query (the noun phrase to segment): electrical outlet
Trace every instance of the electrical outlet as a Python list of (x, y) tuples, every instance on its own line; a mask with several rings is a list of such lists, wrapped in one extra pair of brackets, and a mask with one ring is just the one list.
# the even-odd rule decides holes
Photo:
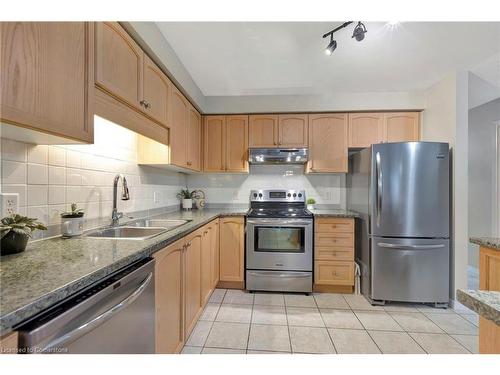
[(8, 216), (15, 213), (18, 213), (19, 207), (18, 208), (19, 204), (18, 205), (19, 199), (19, 194), (17, 193), (0, 193), (1, 201), (0, 200), (1, 204), (0, 206), (1, 210), (1, 216), (3, 217)]

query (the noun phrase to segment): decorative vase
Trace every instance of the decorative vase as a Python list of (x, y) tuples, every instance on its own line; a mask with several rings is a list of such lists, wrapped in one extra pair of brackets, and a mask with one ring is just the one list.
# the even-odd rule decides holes
[(61, 221), (62, 219), (61, 226), (61, 233), (63, 237), (71, 237), (78, 236), (83, 234), (83, 215), (75, 217), (76, 216), (66, 217), (62, 216)]
[(182, 206), (184, 210), (191, 210), (192, 208), (192, 203), (193, 203), (191, 198), (187, 199), (183, 199), (182, 202)]
[(307, 204), (307, 209), (310, 210), (314, 210), (314, 204)]
[(30, 236), (16, 233), (12, 231), (7, 234), (1, 239), (0, 250), (0, 255), (8, 255), (23, 252), (26, 248)]

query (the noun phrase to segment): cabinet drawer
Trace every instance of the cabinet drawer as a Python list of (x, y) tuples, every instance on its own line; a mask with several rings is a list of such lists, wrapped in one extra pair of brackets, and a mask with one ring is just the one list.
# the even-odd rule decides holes
[(333, 233), (350, 233), (354, 232), (354, 219), (346, 218), (321, 218), (316, 220), (316, 224), (315, 229), (316, 232)]
[(328, 285), (354, 285), (354, 262), (350, 261), (315, 261), (315, 284)]
[(315, 245), (319, 247), (321, 246), (326, 247), (338, 246), (345, 247), (354, 247), (354, 233), (316, 233), (315, 240)]
[(315, 253), (314, 260), (325, 260), (330, 261), (334, 260), (347, 261), (354, 261), (354, 248), (346, 247), (321, 247), (317, 246), (315, 249)]

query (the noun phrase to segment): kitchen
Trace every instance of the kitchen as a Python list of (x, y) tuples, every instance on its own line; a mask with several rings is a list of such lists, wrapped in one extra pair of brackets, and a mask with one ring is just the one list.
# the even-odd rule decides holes
[[(470, 74), (485, 78), (483, 60), (497, 66), (500, 43), (479, 43), (479, 37), (493, 33), (500, 40), (500, 23), (476, 23), (474, 33), (468, 23), (314, 22), (304, 23), (86, 22), (0, 22), (2, 53), (1, 67), (2, 255), (0, 262), (0, 334), (3, 353), (290, 354), (294, 353), (353, 354), (441, 354), (500, 353), (498, 242), (495, 232), (468, 234), (467, 210), (461, 211), (467, 184), (467, 152), (462, 153), (462, 85), (471, 99), (474, 87)], [(428, 48), (428, 60), (452, 54), (457, 60), (432, 69), (420, 60), (407, 67), (422, 78), (412, 80), (403, 72), (366, 83), (365, 92), (356, 92), (354, 74), (346, 68), (330, 79), (338, 83), (338, 93), (328, 93), (313, 68), (310, 74), (319, 91), (302, 90), (300, 80), (281, 82), (284, 76), (314, 67), (320, 59), (325, 67), (339, 59), (344, 62), (382, 46), (389, 34), (402, 51), (412, 51), (406, 32), (411, 29), (424, 43), (434, 38), (425, 32), (429, 28), (440, 37), (452, 31), (479, 46), (469, 53)], [(271, 62), (267, 69), (278, 76), (248, 73), (264, 54), (295, 56), (285, 48), (274, 52), (277, 35), (295, 38), (311, 55), (318, 45), (327, 52), (289, 64), (281, 75)], [(468, 239), (481, 246), (478, 257), (479, 286), (469, 280)], [(210, 47), (215, 39), (221, 55), (198, 50), (185, 41), (201, 32), (200, 41)], [(249, 50), (223, 66), (233, 51), (228, 47), (239, 38)], [(390, 56), (365, 74), (375, 76), (390, 65)], [(493, 93), (475, 106), (489, 105), (500, 97)], [(471, 72), (453, 71), (465, 63)], [(254, 54), (250, 63), (238, 59)]]

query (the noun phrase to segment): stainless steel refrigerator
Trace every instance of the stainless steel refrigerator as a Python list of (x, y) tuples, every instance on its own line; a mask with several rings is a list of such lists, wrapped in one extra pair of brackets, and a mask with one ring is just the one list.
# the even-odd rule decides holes
[(427, 142), (404, 142), (396, 143), (376, 144), (353, 154), (349, 158), (349, 171), (346, 184), (348, 189), (347, 196), (348, 208), (359, 213), (360, 217), (356, 225), (356, 259), (361, 269), (361, 292), (375, 304), (396, 301), (447, 304), (449, 300), (450, 228), (450, 160), (449, 145), (445, 143)]

